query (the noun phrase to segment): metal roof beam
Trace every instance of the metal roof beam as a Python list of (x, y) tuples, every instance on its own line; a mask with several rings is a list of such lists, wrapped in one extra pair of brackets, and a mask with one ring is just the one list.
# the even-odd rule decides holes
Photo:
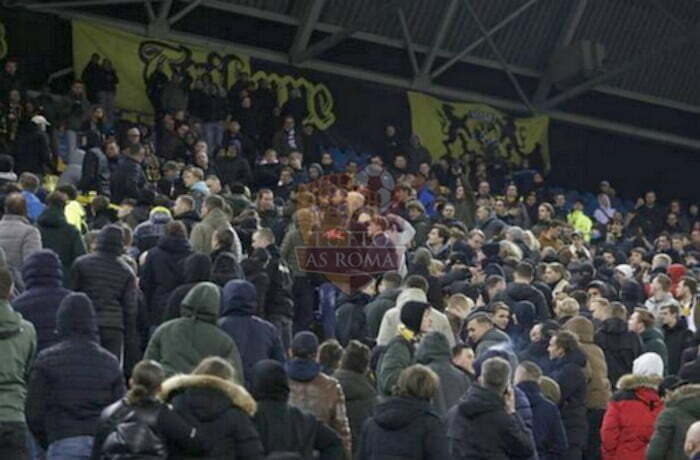
[(145, 0), (145, 3), (144, 3), (148, 18), (150, 24), (151, 23), (155, 21), (155, 15), (153, 7), (151, 0)]
[(39, 2), (26, 4), (21, 6), (28, 9), (37, 11), (52, 10), (63, 8), (78, 7), (101, 6), (141, 3), (144, 0), (77, 0), (73, 1), (69, 1), (54, 3)]
[(403, 36), (406, 44), (406, 47), (410, 62), (413, 70), (414, 76), (418, 75), (420, 71), (417, 60), (415, 50), (415, 46), (410, 35), (406, 19), (404, 14), (403, 9), (399, 9), (397, 14), (398, 14), (399, 19)]
[(368, 18), (368, 15), (364, 16), (360, 24), (350, 28), (343, 29), (331, 35), (312, 45), (302, 52), (298, 54), (295, 64), (298, 65), (309, 59), (313, 58), (334, 47), (341, 42), (358, 32), (362, 29), (367, 27), (373, 20), (377, 20), (395, 9), (406, 0), (393, 0), (388, 2), (378, 10), (375, 14)]
[(444, 64), (430, 74), (432, 79), (436, 78), (468, 55), (486, 41), (486, 37), (493, 35), (518, 17), (530, 7), (540, 0), (529, 0), (489, 30), (486, 35), (479, 38), (470, 44), (461, 51), (453, 56)]
[(566, 90), (541, 104), (539, 108), (546, 109), (551, 109), (598, 86), (651, 61), (669, 54), (678, 50), (684, 46), (697, 41), (700, 37), (700, 24), (698, 24), (688, 33), (684, 35), (670, 38), (667, 43), (654, 49), (644, 53), (594, 78)]
[(168, 20), (169, 25), (171, 26), (183, 18), (192, 11), (202, 4), (202, 0), (196, 0), (191, 3), (187, 4), (183, 9), (171, 16)]
[(458, 4), (458, 0), (450, 0), (442, 15), (433, 43), (423, 65), (422, 74), (426, 78), (430, 72), (438, 51), (439, 50), (453, 20)]
[(301, 53), (306, 50), (308, 44), (312, 33), (315, 28), (326, 0), (308, 0), (306, 4), (306, 8), (301, 22), (297, 29), (293, 43), (289, 51), (290, 58), (290, 62), (294, 64)]
[[(700, 151), (700, 139), (690, 138), (669, 133), (598, 118), (554, 110), (546, 112), (555, 121), (594, 129), (674, 146)], [(333, 63), (316, 60), (306, 62), (302, 67), (317, 71), (409, 90), (413, 88), (413, 82), (409, 79)], [(288, 61), (288, 54), (210, 38), (182, 32), (170, 31), (166, 34), (169, 40), (188, 42), (207, 47), (226, 47), (253, 57), (285, 65)], [(492, 105), (497, 108), (514, 112), (525, 112), (529, 110), (521, 103), (465, 90), (430, 84), (425, 92), (435, 96), (454, 100), (476, 102)], [(147, 31), (143, 24), (136, 23), (93, 14), (59, 10), (49, 11), (66, 19), (77, 19), (93, 21), (145, 36)]]
[(172, 6), (173, 0), (163, 0), (160, 6), (160, 7), (157, 18), (155, 19), (158, 21), (166, 21), (169, 14)]
[(470, 0), (464, 0), (466, 7), (484, 38), (504, 70), (515, 89), (519, 97), (530, 112), (536, 112), (534, 107), (525, 93), (513, 72), (511, 70), (505, 58), (491, 37), (479, 17)]
[[(553, 50), (549, 57), (548, 61), (550, 61), (555, 52), (559, 49), (570, 45), (572, 42), (581, 20), (588, 4), (590, 0), (577, 0), (576, 3), (570, 11), (562, 28)], [(553, 83), (549, 78), (546, 70), (541, 78), (537, 88), (533, 97), (533, 101), (537, 104), (543, 102), (547, 97), (551, 89)]]

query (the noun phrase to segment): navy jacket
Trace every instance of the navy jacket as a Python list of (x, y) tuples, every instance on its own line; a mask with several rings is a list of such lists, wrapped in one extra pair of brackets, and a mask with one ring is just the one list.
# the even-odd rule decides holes
[(141, 287), (144, 293), (150, 312), (150, 324), (156, 326), (161, 323), (167, 304), (168, 298), (173, 290), (185, 282), (184, 269), (184, 259), (193, 253), (188, 239), (180, 237), (162, 236), (155, 248), (149, 249), (140, 280)]
[(59, 339), (55, 332), (56, 328), (56, 316), (60, 302), (72, 291), (63, 287), (63, 278), (61, 264), (56, 254), (50, 250), (41, 250), (30, 255), (24, 263), (22, 269), (22, 276), (26, 285), (26, 290), (12, 301), (13, 309), (18, 312), (28, 321), (34, 325), (37, 335), (37, 353), (57, 343)]
[(124, 378), (118, 361), (112, 354), (99, 345), (96, 315), (88, 297), (81, 293), (72, 293), (63, 299), (57, 315), (57, 326), (61, 339), (59, 343), (41, 352), (33, 367), (28, 388), (26, 415), (29, 428), (43, 447), (57, 440), (78, 436), (94, 436), (98, 420), (103, 409), (123, 396), (125, 392)]
[(559, 409), (551, 402), (544, 397), (537, 383), (535, 382), (526, 381), (518, 384), (517, 388), (521, 390), (527, 397), (531, 406), (534, 418), (533, 433), (540, 460), (563, 460), (568, 447), (568, 444)]
[(575, 350), (553, 361), (549, 376), (559, 383), (561, 394), (561, 401), (559, 406), (561, 411), (562, 420), (567, 433), (568, 444), (583, 447), (588, 439), (588, 427), (585, 401), (587, 386), (585, 370), (587, 359), (581, 350)]
[(277, 327), (255, 315), (257, 308), (257, 294), (254, 287), (250, 282), (243, 280), (231, 280), (225, 286), (223, 290), (221, 315), (219, 321), (220, 328), (225, 332), (236, 342), (243, 362), (246, 385), (250, 388), (253, 375), (253, 366), (258, 362), (265, 359), (274, 359), (284, 364), (284, 351)]

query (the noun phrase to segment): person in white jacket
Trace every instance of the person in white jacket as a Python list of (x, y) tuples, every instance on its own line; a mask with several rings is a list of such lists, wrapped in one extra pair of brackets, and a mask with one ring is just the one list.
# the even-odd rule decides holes
[[(386, 312), (382, 320), (377, 340), (377, 345), (386, 345), (397, 333), (398, 327), (400, 323), (400, 315), (401, 309), (406, 302), (410, 301), (427, 302), (427, 296), (424, 290), (417, 288), (404, 288), (397, 298), (396, 306)], [(432, 307), (430, 309), (430, 315), (432, 323), (431, 330), (440, 332), (446, 336), (451, 347), (455, 346), (455, 339), (450, 326), (449, 321), (444, 314)]]

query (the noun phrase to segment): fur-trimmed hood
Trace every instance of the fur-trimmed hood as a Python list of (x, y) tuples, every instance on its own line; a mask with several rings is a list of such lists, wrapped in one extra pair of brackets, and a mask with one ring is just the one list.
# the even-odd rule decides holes
[(255, 413), (257, 409), (257, 403), (244, 387), (229, 381), (214, 376), (206, 375), (176, 375), (166, 380), (161, 387), (160, 398), (164, 401), (169, 401), (177, 394), (190, 388), (213, 389), (225, 394), (230, 400), (233, 405), (239, 408), (247, 414), (252, 417)]
[(617, 388), (620, 390), (634, 390), (640, 388), (649, 388), (657, 391), (662, 378), (658, 376), (648, 376), (633, 374), (628, 374), (622, 376), (617, 383)]
[(687, 384), (689, 385), (684, 385), (675, 390), (671, 392), (667, 395), (667, 401), (676, 405), (679, 405), (689, 399), (700, 398), (700, 384)]

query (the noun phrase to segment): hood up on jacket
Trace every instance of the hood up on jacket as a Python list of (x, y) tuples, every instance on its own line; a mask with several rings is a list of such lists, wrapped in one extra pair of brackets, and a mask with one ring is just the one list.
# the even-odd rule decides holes
[(219, 315), (220, 303), (220, 291), (217, 285), (210, 282), (201, 282), (194, 286), (188, 293), (183, 300), (181, 306), (181, 316), (184, 318), (192, 318), (213, 324), (216, 324)]
[(321, 371), (321, 365), (312, 359), (299, 358), (295, 358), (286, 362), (285, 365), (286, 370), (290, 379), (301, 382), (308, 382), (314, 379)]
[(618, 390), (635, 390), (639, 388), (647, 388), (657, 390), (663, 378), (659, 376), (649, 376), (633, 374), (628, 374), (623, 376), (618, 380), (617, 385)]
[(96, 242), (97, 251), (117, 256), (123, 255), (124, 251), (123, 232), (120, 226), (111, 224), (102, 228), (98, 234)]
[(189, 404), (198, 420), (203, 421), (214, 420), (229, 408), (229, 403), (245, 412), (249, 416), (253, 416), (257, 409), (257, 404), (245, 388), (233, 382), (211, 375), (176, 375), (166, 380), (161, 387), (160, 398), (164, 401), (169, 401), (178, 394), (192, 388), (215, 390), (227, 396), (227, 401), (215, 401), (210, 398), (201, 398), (196, 394), (185, 394)]
[(433, 331), (425, 335), (419, 344), (416, 353), (416, 362), (423, 364), (428, 364), (432, 362), (449, 362), (451, 358), (451, 350), (447, 339), (441, 332)]
[(65, 215), (64, 210), (59, 208), (55, 206), (47, 206), (44, 210), (37, 218), (37, 224), (42, 227), (58, 228), (66, 224), (67, 222)]
[(257, 294), (254, 285), (248, 281), (244, 280), (230, 280), (224, 287), (223, 292), (222, 315), (232, 315), (247, 316), (255, 314), (257, 307)]
[(411, 424), (422, 415), (431, 414), (437, 416), (430, 406), (429, 401), (425, 401), (416, 399), (399, 397), (391, 397), (376, 406), (374, 420), (382, 429), (393, 431), (400, 430)]
[(63, 283), (63, 274), (61, 261), (54, 251), (49, 249), (44, 249), (33, 253), (24, 261), (21, 272), (27, 289), (39, 287), (61, 287)]
[(682, 386), (671, 392), (666, 394), (666, 403), (667, 407), (676, 407), (691, 415), (696, 419), (700, 419), (700, 384), (688, 384)]
[(268, 400), (280, 401), (287, 402), (290, 391), (288, 381), (287, 374), (282, 364), (275, 360), (262, 360), (254, 365), (253, 369), (252, 392), (257, 401)]
[(208, 255), (201, 253), (194, 253), (186, 258), (183, 263), (184, 279), (186, 283), (196, 283), (210, 280), (212, 267), (211, 259)]
[(91, 300), (85, 293), (69, 293), (61, 302), (57, 314), (56, 326), (58, 335), (62, 338), (67, 338), (77, 336), (87, 336), (96, 340), (98, 339), (98, 330), (96, 314)]
[(22, 329), (22, 316), (18, 312), (14, 311), (8, 302), (0, 299), (0, 340), (9, 338), (20, 333)]
[(594, 339), (594, 327), (592, 322), (588, 319), (584, 317), (580, 316), (576, 316), (565, 323), (564, 327), (578, 336), (580, 342), (585, 343), (593, 343)]

